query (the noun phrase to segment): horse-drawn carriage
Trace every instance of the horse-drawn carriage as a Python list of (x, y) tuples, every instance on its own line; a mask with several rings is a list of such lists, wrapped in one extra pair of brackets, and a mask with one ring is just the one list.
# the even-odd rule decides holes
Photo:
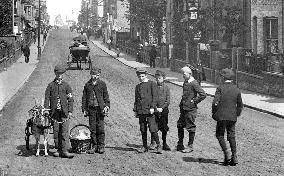
[(90, 70), (92, 67), (92, 65), (91, 60), (89, 55), (90, 49), (88, 46), (83, 46), (85, 47), (71, 47), (70, 50), (70, 54), (68, 56), (68, 62), (67, 60), (68, 67), (71, 67), (72, 62), (73, 63), (77, 63), (77, 68), (80, 69), (83, 67), (81, 65), (83, 61), (86, 65), (87, 63), (89, 64), (88, 67)]
[(92, 65), (91, 60), (89, 55), (90, 49), (87, 43), (87, 42), (82, 43), (82, 44), (75, 43), (77, 44), (74, 45), (69, 47), (70, 51), (70, 54), (68, 55), (68, 59), (67, 61), (68, 67), (71, 67), (72, 63), (77, 63), (77, 68), (79, 69), (83, 68), (81, 66), (81, 64), (83, 61), (86, 65), (87, 63), (89, 64), (88, 67), (90, 70), (92, 67)]

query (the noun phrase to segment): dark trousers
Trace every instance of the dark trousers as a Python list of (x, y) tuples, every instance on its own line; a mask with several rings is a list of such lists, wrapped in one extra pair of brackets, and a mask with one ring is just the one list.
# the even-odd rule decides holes
[(217, 121), (216, 130), (216, 137), (218, 140), (221, 147), (223, 151), (226, 151), (227, 149), (224, 137), (225, 131), (227, 131), (227, 140), (229, 141), (231, 149), (232, 154), (235, 155), (236, 153), (236, 144), (235, 133), (235, 129), (236, 121), (231, 121), (223, 120), (221, 121)]
[[(59, 151), (66, 152), (70, 148), (69, 133), (69, 120), (68, 120), (63, 123), (56, 124), (56, 122), (55, 121), (54, 128), (54, 137), (55, 145), (57, 145)], [(67, 118), (64, 112), (62, 111), (55, 111), (53, 118), (59, 121), (63, 121), (67, 119)]]
[(180, 116), (177, 122), (178, 134), (179, 142), (178, 140), (178, 145), (183, 145), (184, 133), (184, 128), (188, 131), (189, 135), (189, 138), (188, 145), (193, 145), (195, 135), (196, 127), (195, 122), (197, 111), (197, 110), (188, 111), (186, 110), (182, 110), (181, 108)]
[(155, 67), (155, 59), (150, 59), (150, 67), (156, 68)]
[(25, 56), (25, 62), (28, 63), (29, 61), (29, 56)]
[(95, 146), (104, 147), (105, 145), (105, 137), (104, 120), (104, 116), (99, 107), (90, 107), (89, 110), (89, 123), (91, 134), (92, 145)]
[(156, 143), (157, 144), (159, 145), (160, 143), (158, 133), (158, 127), (156, 121), (155, 116), (150, 114), (140, 114), (142, 115), (138, 115), (139, 120), (140, 130), (142, 135), (142, 139), (143, 145), (146, 149), (147, 147), (147, 125), (149, 128), (149, 132), (150, 130), (151, 135)]
[(155, 112), (156, 121), (158, 126), (158, 128), (161, 132), (165, 132), (169, 131), (168, 122), (168, 113), (163, 113), (165, 112), (159, 113), (160, 112)]

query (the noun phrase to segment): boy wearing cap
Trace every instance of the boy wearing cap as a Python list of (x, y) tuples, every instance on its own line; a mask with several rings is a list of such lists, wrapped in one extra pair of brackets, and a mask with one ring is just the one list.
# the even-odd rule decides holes
[(50, 83), (48, 85), (45, 92), (45, 96), (44, 107), (48, 109), (51, 109), (51, 118), (59, 122), (65, 122), (63, 123), (57, 124), (58, 126), (58, 133), (57, 130), (58, 136), (58, 143), (57, 140), (57, 134), (53, 134), (55, 139), (55, 144), (58, 145), (57, 148), (58, 150), (54, 154), (55, 157), (59, 157), (59, 156), (68, 158), (72, 158), (74, 155), (70, 154), (68, 151), (70, 145), (69, 144), (69, 122), (68, 117), (69, 119), (72, 115), (73, 109), (73, 102), (74, 102), (72, 94), (72, 90), (70, 86), (67, 82), (63, 81), (63, 74), (64, 74), (66, 70), (64, 66), (60, 65), (56, 65), (54, 69), (55, 74), (56, 76), (54, 80)]
[[(163, 71), (157, 70), (155, 74), (158, 90), (158, 94), (156, 110), (155, 115), (158, 126), (158, 128), (162, 133), (163, 146), (162, 149), (168, 151), (170, 151), (171, 150), (166, 141), (167, 133), (169, 131), (168, 122), (168, 117), (169, 111), (168, 107), (170, 103), (170, 90), (166, 84), (164, 82), (166, 75)], [(154, 149), (155, 145), (155, 142), (152, 136), (151, 137), (151, 143), (149, 147), (149, 149)]]
[[(231, 69), (224, 69), (221, 71), (221, 75), (224, 79), (224, 84), (220, 85), (216, 90), (215, 96), (212, 105), (212, 115), (213, 119), (217, 121), (216, 130), (216, 136), (224, 154), (224, 165), (229, 165), (235, 166), (238, 162), (236, 152), (235, 126), (237, 121), (237, 117), (241, 114), (243, 108), (243, 104), (242, 100), (241, 93), (237, 86), (233, 83), (234, 73)], [(227, 139), (229, 142), (232, 154), (231, 159), (229, 157), (229, 152), (227, 148), (224, 138), (225, 129), (227, 132)]]
[(156, 107), (157, 101), (158, 92), (157, 91), (157, 85), (152, 81), (147, 78), (147, 74), (146, 70), (140, 70), (136, 71), (137, 76), (140, 82), (135, 88), (135, 96), (134, 107), (133, 111), (135, 112), (136, 116), (139, 120), (140, 129), (142, 136), (143, 147), (139, 150), (138, 151), (139, 153), (143, 153), (148, 151), (147, 140), (147, 125), (149, 126), (149, 130), (151, 134), (153, 139), (156, 143), (157, 144), (156, 151), (158, 154), (162, 154), (162, 149), (159, 140), (158, 131), (158, 127), (155, 119), (154, 112), (154, 108)]
[(82, 110), (84, 114), (84, 116), (88, 116), (89, 118), (89, 124), (91, 133), (91, 137), (92, 147), (91, 149), (86, 152), (93, 155), (96, 151), (97, 152), (101, 154), (105, 152), (105, 138), (104, 119), (107, 114), (108, 114), (110, 107), (110, 103), (108, 91), (105, 82), (99, 79), (101, 73), (101, 69), (97, 68), (92, 68), (90, 72), (91, 78), (85, 85), (83, 90), (82, 103)]
[[(177, 122), (178, 134), (178, 138), (177, 151), (182, 151), (180, 152), (188, 153), (193, 151), (193, 145), (196, 129), (195, 121), (197, 113), (197, 104), (199, 103), (206, 98), (206, 94), (205, 92), (198, 83), (193, 77), (192, 75), (192, 71), (187, 65), (180, 70), (183, 72), (184, 81), (185, 80), (183, 84), (183, 93), (181, 101), (179, 105), (180, 109), (180, 116)], [(188, 131), (189, 137), (188, 144), (188, 148), (185, 148), (183, 144), (184, 134), (184, 128)]]

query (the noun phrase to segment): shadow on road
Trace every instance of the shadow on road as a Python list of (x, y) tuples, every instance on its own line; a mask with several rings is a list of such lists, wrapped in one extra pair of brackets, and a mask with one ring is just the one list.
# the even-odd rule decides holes
[(136, 149), (129, 147), (116, 147), (108, 146), (105, 148), (109, 148), (114, 150), (125, 151), (136, 151)]
[[(35, 144), (31, 144), (33, 145), (30, 145), (30, 150), (28, 150), (26, 149), (26, 145), (20, 145), (15, 148), (18, 150), (20, 151), (16, 154), (17, 156), (28, 157), (35, 156), (36, 151), (35, 148)], [(41, 145), (41, 149), (40, 154), (43, 155), (43, 147), (44, 149), (43, 145)], [(54, 149), (54, 146), (52, 145), (48, 145), (48, 149), (49, 149)], [(48, 152), (49, 155), (52, 155), (53, 151), (52, 153), (50, 150)]]
[(182, 157), (183, 161), (188, 162), (192, 162), (205, 163), (218, 164), (220, 165), (223, 164), (215, 159), (198, 158), (188, 157), (183, 157), (183, 159)]

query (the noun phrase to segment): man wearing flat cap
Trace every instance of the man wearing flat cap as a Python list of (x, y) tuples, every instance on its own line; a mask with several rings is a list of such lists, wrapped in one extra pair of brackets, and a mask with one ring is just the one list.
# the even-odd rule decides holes
[(156, 109), (158, 95), (158, 91), (156, 83), (152, 81), (147, 78), (147, 71), (143, 69), (138, 69), (136, 72), (138, 78), (140, 82), (140, 83), (136, 85), (135, 90), (135, 95), (134, 106), (133, 110), (139, 120), (140, 130), (142, 137), (143, 147), (137, 151), (140, 153), (144, 153), (148, 151), (147, 138), (147, 127), (149, 127), (149, 130), (151, 134), (153, 141), (155, 141), (157, 145), (156, 150), (158, 154), (162, 153), (162, 148), (160, 144), (158, 133), (158, 125), (157, 125), (154, 113), (155, 107)]
[(67, 82), (63, 81), (63, 75), (66, 71), (66, 68), (62, 65), (55, 65), (54, 72), (56, 76), (54, 80), (50, 83), (48, 85), (45, 92), (45, 96), (44, 107), (51, 110), (51, 117), (55, 122), (53, 123), (62, 122), (57, 124), (58, 132), (56, 128), (55, 130), (57, 134), (54, 134), (55, 145), (58, 150), (54, 154), (55, 158), (60, 156), (63, 157), (71, 158), (74, 156), (68, 152), (70, 146), (69, 139), (69, 119), (72, 115), (73, 109), (73, 102), (74, 102), (72, 94), (72, 90), (70, 86)]
[(87, 151), (87, 153), (92, 154), (96, 153), (96, 152), (101, 154), (105, 152), (105, 134), (104, 119), (107, 114), (108, 116), (108, 114), (110, 107), (110, 103), (109, 96), (106, 84), (105, 82), (99, 79), (101, 73), (101, 69), (97, 68), (92, 68), (90, 72), (91, 78), (85, 85), (83, 90), (82, 103), (82, 110), (84, 114), (84, 116), (88, 116), (89, 118), (89, 123), (91, 134), (91, 145), (92, 145), (91, 149)]
[[(224, 79), (224, 84), (220, 85), (216, 90), (214, 99), (212, 103), (212, 115), (213, 119), (217, 121), (216, 132), (216, 137), (219, 143), (224, 154), (224, 165), (231, 165), (233, 166), (239, 163), (238, 162), (236, 152), (235, 126), (237, 121), (237, 117), (241, 114), (243, 108), (243, 104), (240, 90), (238, 88), (233, 82), (234, 74), (233, 70), (227, 68), (222, 70), (221, 71), (221, 75)], [(232, 155), (230, 159), (228, 148), (227, 150), (226, 143), (224, 139), (224, 134), (227, 130), (227, 139), (230, 145)]]

